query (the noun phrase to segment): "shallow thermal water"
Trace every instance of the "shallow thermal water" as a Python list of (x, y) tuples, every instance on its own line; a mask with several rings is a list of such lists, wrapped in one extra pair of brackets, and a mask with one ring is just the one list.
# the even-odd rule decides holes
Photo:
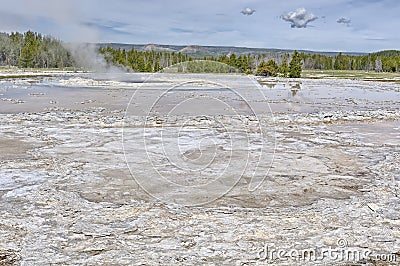
[[(208, 264), (261, 264), (294, 265), (338, 264), (337, 259), (329, 257), (308, 261), (265, 257), (264, 249), (304, 250), (309, 248), (369, 251), (372, 256), (344, 261), (350, 263), (398, 263), (400, 248), (400, 120), (400, 93), (398, 84), (344, 80), (292, 80), (266, 79), (259, 82), (252, 77), (229, 75), (126, 74), (115, 77), (73, 74), (33, 79), (0, 80), (0, 264), (46, 265), (52, 263), (77, 265)], [(375, 254), (385, 254), (390, 259), (385, 260)]]
[(302, 111), (311, 112), (333, 110), (347, 110), (351, 109), (364, 110), (370, 110), (376, 108), (392, 109), (399, 108), (399, 84), (355, 81), (349, 80), (307, 80), (306, 82), (302, 81), (282, 82), (278, 83), (272, 82), (261, 82), (263, 89), (271, 104), (278, 112), (297, 112)]

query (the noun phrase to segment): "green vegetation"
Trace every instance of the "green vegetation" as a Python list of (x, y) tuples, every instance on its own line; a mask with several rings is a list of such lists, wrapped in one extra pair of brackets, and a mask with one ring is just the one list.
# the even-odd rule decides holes
[(303, 70), (302, 77), (315, 79), (322, 78), (331, 78), (350, 79), (365, 80), (376, 81), (389, 82), (393, 82), (400, 83), (400, 73), (394, 73), (378, 72), (372, 71), (372, 72), (357, 70)]
[[(242, 73), (266, 76), (276, 76), (296, 78), (301, 77), (302, 69), (315, 70), (357, 70), (381, 72), (400, 72), (400, 51), (384, 51), (372, 54), (355, 56), (339, 53), (334, 56), (318, 54), (308, 54), (295, 52), (292, 54), (279, 54), (237, 55), (233, 53), (229, 55), (213, 56), (205, 57), (201, 59), (223, 63), (237, 69)], [(107, 61), (115, 65), (126, 66), (130, 67), (133, 71), (142, 72), (155, 72), (179, 63), (193, 61), (197, 59), (185, 54), (173, 52), (155, 52), (157, 51), (146, 52), (138, 51), (134, 49), (129, 50), (121, 49), (114, 49), (110, 47), (99, 48), (100, 53), (104, 55)], [(215, 69), (216, 74), (222, 70)], [(190, 71), (190, 67), (186, 71)], [(199, 71), (198, 69), (193, 71)]]
[(7, 33), (0, 33), (0, 66), (17, 66), (23, 68), (59, 68), (70, 67), (75, 65), (70, 53), (62, 46), (62, 42), (50, 36), (42, 36), (41, 34), (28, 31), (23, 34), (18, 32), (9, 34)]
[(365, 71), (388, 72), (400, 72), (400, 51), (393, 50), (390, 50), (358, 56), (346, 55), (339, 53), (335, 56), (330, 56), (318, 54), (301, 54), (303, 62), (303, 67), (306, 69), (333, 70), (361, 70)]
[(279, 68), (279, 69), (278, 73), (279, 72), (281, 73), (283, 77), (288, 77), (290, 69), (288, 64), (287, 61), (287, 56), (285, 56), (282, 63)]
[[(115, 49), (110, 46), (99, 48), (99, 52), (103, 55), (106, 61), (110, 64), (127, 67), (136, 72), (156, 72), (175, 65), (178, 65), (168, 72), (215, 73), (227, 73), (238, 72), (249, 74), (254, 74), (266, 76), (300, 77), (302, 68), (302, 63), (300, 55), (295, 51), (290, 68), (287, 61), (290, 55), (285, 55), (284, 59), (280, 67), (274, 59), (266, 60), (265, 55), (243, 55), (237, 56), (236, 54), (224, 55), (217, 57), (212, 56), (202, 58), (203, 61), (199, 61), (193, 62), (198, 59), (185, 54), (172, 52), (146, 51), (138, 51), (133, 48), (129, 50), (117, 48)], [(215, 64), (202, 62), (204, 61), (216, 62)]]
[(206, 60), (190, 60), (190, 61), (179, 63), (178, 64), (162, 70), (160, 71), (167, 73), (240, 73), (240, 71), (230, 66), (216, 61)]
[(301, 77), (302, 67), (302, 61), (301, 57), (297, 51), (295, 51), (293, 55), (292, 59), (289, 66), (289, 77), (294, 78), (299, 78)]
[[(112, 45), (98, 48), (100, 53), (109, 64), (123, 67), (136, 72), (157, 72), (175, 65), (181, 65), (172, 71), (185, 72), (224, 73), (237, 72), (267, 76), (275, 76), (296, 78), (301, 77), (303, 70), (339, 71), (352, 71), (356, 70), (380, 73), (381, 72), (400, 73), (400, 51), (391, 50), (362, 55), (352, 55), (340, 53), (336, 54), (300, 53), (296, 51), (292, 53), (286, 53), (282, 50), (269, 52), (264, 54), (257, 53), (256, 48), (253, 54), (251, 48), (235, 50), (238, 54), (230, 52), (211, 55), (207, 51), (212, 48), (192, 47), (197, 52), (193, 54), (181, 52), (175, 52), (166, 50), (156, 51), (143, 51), (132, 48), (122, 49)], [(22, 68), (43, 68), (41, 69), (76, 67), (76, 63), (69, 51), (65, 49), (62, 42), (50, 36), (44, 36), (40, 34), (29, 31), (24, 33), (0, 33), (0, 66), (16, 66)], [(216, 62), (221, 64), (192, 63), (199, 59)], [(199, 54), (205, 55), (200, 59)], [(225, 47), (226, 52), (230, 47)], [(249, 52), (246, 55), (243, 51)]]
[(189, 57), (180, 53), (158, 52), (154, 51), (146, 52), (138, 51), (134, 49), (129, 50), (121, 49), (114, 49), (108, 46), (104, 48), (99, 48), (99, 52), (103, 55), (105, 59), (108, 63), (120, 66), (130, 67), (133, 71), (138, 72), (157, 72), (162, 69), (176, 64), (184, 62), (189, 61)]
[(279, 66), (277, 64), (274, 60), (271, 59), (266, 62), (265, 64), (265, 61), (263, 61), (258, 65), (256, 74), (262, 76), (270, 76), (274, 77), (278, 75)]

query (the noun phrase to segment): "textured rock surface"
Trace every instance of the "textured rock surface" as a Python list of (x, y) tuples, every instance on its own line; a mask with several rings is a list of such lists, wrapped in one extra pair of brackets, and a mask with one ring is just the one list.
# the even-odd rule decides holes
[[(189, 122), (192, 127), (208, 124), (212, 128), (213, 124), (203, 117), (161, 116), (144, 119), (141, 115), (124, 118), (129, 93), (127, 89), (106, 88), (97, 90), (86, 87), (81, 95), (71, 91), (61, 93), (65, 97), (72, 93), (73, 100), (63, 105), (63, 99), (54, 94), (28, 96), (25, 102), (20, 104), (22, 109), (43, 109), (36, 112), (20, 112), (10, 101), (0, 105), (0, 264), (46, 265), (50, 264), (93, 265), (174, 265), (178, 264), (243, 265), (265, 265), (270, 262), (279, 265), (312, 265), (327, 263), (334, 265), (350, 265), (354, 261), (322, 260), (309, 262), (275, 257), (264, 260), (262, 252), (266, 245), (271, 249), (297, 250), (329, 248), (367, 250), (375, 254), (393, 254), (398, 258), (396, 263), (372, 257), (357, 262), (374, 265), (397, 265), (400, 260), (400, 96), (398, 85), (325, 80), (303, 80), (296, 95), (291, 95), (292, 84), (280, 81), (271, 88), (264, 87), (266, 98), (280, 108), (271, 115), (267, 112), (259, 112), (259, 121), (265, 125), (273, 125), (274, 131), (267, 131), (276, 139), (273, 163), (260, 164), (260, 171), (268, 174), (258, 189), (253, 192), (249, 191), (250, 176), (244, 175), (225, 196), (202, 206), (190, 207), (157, 201), (137, 184), (126, 163), (121, 134), (146, 127), (156, 131), (161, 125), (166, 129), (163, 141), (167, 142), (175, 137), (167, 131)], [(342, 93), (360, 88), (367, 93), (379, 85), (379, 90), (387, 90), (389, 99), (372, 97), (367, 104), (357, 94), (345, 96), (347, 101), (333, 91), (339, 86)], [(145, 175), (148, 157), (139, 144), (138, 149), (128, 150), (129, 157), (142, 169), (130, 169)], [(251, 125), (256, 119), (251, 115), (241, 115), (238, 120), (222, 115), (218, 118), (226, 125)], [(223, 132), (206, 131), (218, 145), (225, 145)], [(327, 90), (323, 98), (307, 98), (317, 86)], [(181, 152), (189, 159), (196, 159), (198, 150), (185, 146), (186, 150)], [(233, 154), (238, 158), (246, 157), (248, 151), (235, 147)], [(177, 178), (182, 174), (186, 178), (194, 177), (165, 168), (165, 172)], [(148, 150), (156, 157), (157, 142), (149, 142)], [(40, 92), (41, 80), (37, 88), (25, 89), (27, 93)], [(112, 86), (112, 82), (95, 82), (96, 86)], [(47, 105), (49, 101), (60, 102), (50, 109)], [(197, 136), (185, 131), (186, 140)], [(79, 78), (79, 86), (86, 86), (83, 78)], [(61, 87), (73, 83), (62, 80)], [(15, 82), (16, 89), (26, 85)], [(40, 104), (42, 99), (47, 104), (37, 107), (35, 103)], [(159, 188), (159, 193), (168, 193)]]

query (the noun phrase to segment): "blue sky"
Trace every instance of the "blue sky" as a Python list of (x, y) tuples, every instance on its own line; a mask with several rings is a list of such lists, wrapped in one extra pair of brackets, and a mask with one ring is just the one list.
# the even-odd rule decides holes
[[(0, 0), (0, 31), (24, 31), (29, 29), (47, 34), (51, 34), (65, 41), (74, 42), (115, 42), (145, 44), (149, 43), (191, 45), (216, 45), (273, 48), (304, 49), (323, 51), (346, 51), (369, 52), (387, 49), (399, 49), (400, 37), (398, 33), (400, 28), (400, 0), (394, 0), (267, 0), (146, 0), (30, 0)], [(250, 15), (240, 13), (247, 7), (256, 11)]]

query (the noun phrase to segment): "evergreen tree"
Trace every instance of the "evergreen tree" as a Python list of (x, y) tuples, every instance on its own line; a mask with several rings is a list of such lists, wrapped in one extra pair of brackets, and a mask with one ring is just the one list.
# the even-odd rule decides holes
[(5, 33), (0, 33), (0, 65), (15, 66), (26, 68), (30, 68), (34, 67), (45, 68), (55, 67), (74, 66), (75, 64), (70, 53), (63, 47), (61, 41), (55, 39), (49, 36), (43, 36), (40, 34), (29, 31), (23, 34), (17, 32), (9, 34)]
[(262, 61), (258, 66), (256, 74), (262, 76), (273, 76), (273, 77), (277, 76), (278, 69), (278, 65), (277, 64), (274, 60), (270, 59), (266, 64), (265, 61)]
[(162, 68), (160, 66), (158, 61), (156, 60), (154, 64), (154, 72), (157, 72), (161, 70)]
[(144, 72), (153, 72), (152, 63), (149, 61), (146, 65)]
[(287, 62), (287, 58), (286, 55), (282, 63), (279, 68), (279, 73), (280, 73), (284, 76), (282, 77), (287, 77), (289, 73), (289, 66)]
[(295, 50), (290, 63), (289, 70), (289, 77), (292, 78), (299, 78), (301, 77), (302, 67), (302, 60), (300, 54), (296, 51)]
[(37, 43), (35, 34), (31, 31), (29, 31), (24, 34), (24, 45), (22, 49), (21, 48), (21, 53), (19, 59), (19, 66), (25, 68), (31, 68), (35, 66), (35, 56), (37, 55), (38, 51), (38, 43)]
[(229, 58), (229, 65), (234, 66), (232, 67), (236, 67), (237, 66), (237, 62), (236, 55), (233, 53), (232, 53)]

